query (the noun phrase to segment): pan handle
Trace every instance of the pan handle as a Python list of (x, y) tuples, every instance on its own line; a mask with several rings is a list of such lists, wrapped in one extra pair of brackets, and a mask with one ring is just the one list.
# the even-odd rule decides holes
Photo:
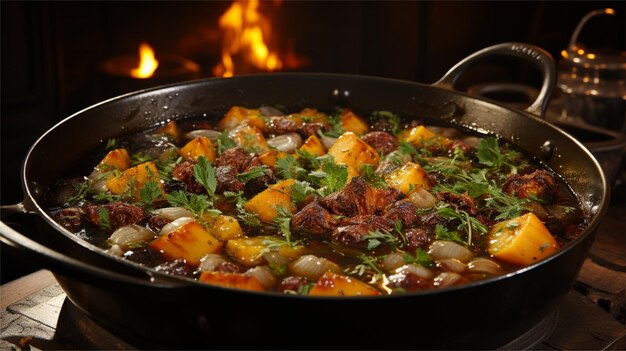
[(465, 70), (476, 62), (486, 57), (497, 55), (506, 55), (522, 59), (531, 63), (538, 68), (539, 68), (543, 77), (542, 87), (536, 99), (525, 111), (538, 116), (543, 117), (546, 111), (549, 100), (556, 83), (556, 65), (551, 55), (544, 50), (536, 46), (528, 44), (515, 42), (508, 42), (495, 45), (485, 48), (474, 53), (463, 59), (449, 70), (439, 81), (435, 82), (432, 86), (442, 88), (448, 90), (454, 90), (454, 85)]
[(0, 205), (0, 219), (17, 214), (36, 214), (35, 207), (29, 199), (26, 198), (20, 203), (9, 205)]

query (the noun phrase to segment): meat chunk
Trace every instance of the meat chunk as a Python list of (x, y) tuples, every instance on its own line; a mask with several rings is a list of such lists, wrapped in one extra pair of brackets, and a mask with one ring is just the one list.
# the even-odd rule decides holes
[(194, 164), (188, 161), (185, 161), (175, 166), (172, 172), (173, 176), (184, 184), (185, 190), (189, 192), (198, 194), (203, 191), (203, 186), (199, 183), (195, 179), (193, 170)]
[(437, 198), (442, 201), (450, 204), (454, 208), (458, 210), (464, 211), (471, 216), (476, 216), (478, 210), (476, 205), (473, 199), (466, 193), (460, 194), (456, 194), (449, 192), (437, 192)]
[(326, 131), (327, 129), (326, 125), (322, 123), (316, 122), (311, 122), (309, 123), (303, 123), (301, 127), (300, 125), (299, 132), (302, 134), (307, 137), (311, 136), (312, 135), (317, 135), (319, 131)]
[(226, 165), (228, 166), (220, 166), (215, 169), (215, 174), (217, 182), (216, 193), (221, 194), (226, 191), (237, 192), (244, 190), (244, 183), (240, 181), (237, 177), (238, 172), (232, 166)]
[(399, 199), (402, 195), (396, 190), (391, 188), (381, 189), (375, 189), (368, 184), (360, 177), (355, 177), (343, 190), (333, 193), (321, 200), (321, 204), (333, 213), (349, 217), (360, 215), (382, 214), (387, 206)]
[(268, 133), (278, 135), (295, 132), (298, 130), (298, 125), (295, 120), (284, 116), (270, 117), (269, 123), (266, 124), (268, 129)]
[(53, 219), (62, 226), (70, 231), (74, 232), (80, 230), (84, 224), (85, 214), (83, 210), (79, 207), (68, 207), (60, 210), (52, 215)]
[(374, 148), (380, 154), (385, 155), (390, 153), (394, 151), (398, 148), (398, 143), (396, 138), (392, 134), (382, 131), (374, 131), (366, 134), (362, 137), (362, 140)]
[(394, 228), (394, 222), (381, 216), (369, 215), (343, 219), (338, 227), (333, 231), (332, 240), (337, 243), (346, 246), (363, 249), (368, 246), (367, 238), (371, 232), (378, 231), (392, 232)]
[(393, 286), (397, 288), (401, 288), (407, 291), (425, 290), (431, 288), (431, 283), (427, 280), (413, 273), (400, 273), (390, 276), (390, 282)]
[(292, 228), (296, 230), (316, 235), (322, 237), (328, 237), (336, 226), (337, 224), (333, 216), (324, 208), (315, 202), (311, 202), (303, 208), (292, 217), (291, 224)]
[(157, 215), (150, 215), (147, 220), (149, 228), (156, 233), (159, 233), (162, 228), (167, 224), (171, 222), (170, 221), (161, 216)]
[(229, 166), (233, 169), (238, 173), (243, 172), (247, 167), (249, 163), (249, 155), (242, 149), (238, 147), (226, 150), (216, 159), (215, 166), (218, 167), (225, 166)]
[(537, 170), (529, 174), (519, 175), (521, 174), (513, 174), (509, 175), (503, 185), (503, 191), (507, 194), (521, 198), (529, 198), (529, 197), (547, 200), (551, 199), (555, 195), (557, 183), (554, 178), (546, 170)]
[(429, 231), (423, 228), (414, 228), (407, 230), (404, 234), (407, 240), (406, 246), (407, 250), (412, 251), (416, 250), (418, 248), (427, 249), (431, 241), (431, 238), (429, 234)]
[(308, 279), (304, 277), (300, 276), (288, 276), (279, 281), (276, 288), (277, 291), (285, 293), (290, 292), (297, 292), (300, 288), (308, 283)]
[(392, 204), (387, 210), (384, 217), (393, 221), (400, 221), (403, 225), (405, 227), (411, 226), (416, 223), (419, 219), (416, 212), (417, 208), (409, 199), (403, 199)]
[[(120, 201), (117, 201), (112, 203), (104, 205), (88, 205), (84, 207), (84, 210), (88, 220), (92, 223), (101, 227), (113, 230), (120, 228), (120, 227), (144, 221), (146, 218), (146, 211), (140, 207), (128, 204)], [(103, 218), (104, 213), (106, 213), (106, 218)]]

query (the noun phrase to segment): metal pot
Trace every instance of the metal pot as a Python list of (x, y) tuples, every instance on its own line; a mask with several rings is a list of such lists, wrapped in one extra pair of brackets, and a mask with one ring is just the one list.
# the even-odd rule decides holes
[[(35, 212), (42, 223), (37, 233), (18, 233), (4, 222), (0, 222), (1, 241), (29, 260), (51, 270), (73, 303), (106, 328), (139, 348), (339, 348), (484, 349), (502, 346), (523, 333), (553, 310), (570, 289), (591, 246), (596, 228), (608, 205), (608, 186), (601, 167), (585, 147), (566, 133), (535, 116), (545, 110), (555, 79), (554, 62), (544, 50), (525, 44), (504, 43), (481, 50), (463, 60), (434, 85), (371, 77), (330, 74), (277, 74), (242, 76), (226, 79), (211, 79), (180, 83), (129, 94), (95, 105), (69, 117), (47, 131), (32, 147), (25, 159), (21, 176), (26, 199), (11, 209)], [(408, 117), (424, 119), (472, 130), (479, 133), (497, 135), (513, 143), (561, 174), (580, 198), (581, 204), (591, 217), (588, 227), (579, 237), (545, 260), (506, 275), (465, 285), (393, 296), (342, 298), (318, 298), (253, 292), (216, 287), (181, 278), (168, 278), (108, 255), (60, 227), (46, 214), (42, 206), (43, 190), (71, 165), (95, 147), (99, 141), (146, 128), (173, 118), (202, 115), (219, 116), (234, 104), (244, 106), (281, 105), (291, 112), (307, 106), (329, 111), (340, 104), (365, 114), (377, 110), (389, 110)], [(467, 67), (481, 58), (492, 55), (510, 55), (535, 63), (543, 72), (544, 82), (536, 101), (524, 112), (454, 91), (454, 83)]]

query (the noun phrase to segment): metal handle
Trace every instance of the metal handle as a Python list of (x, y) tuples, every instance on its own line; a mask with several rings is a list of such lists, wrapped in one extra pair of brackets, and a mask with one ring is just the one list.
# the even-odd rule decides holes
[(35, 207), (29, 199), (25, 198), (21, 203), (9, 205), (0, 205), (0, 219), (13, 215), (18, 214), (36, 214)]
[(531, 63), (538, 68), (539, 68), (543, 77), (542, 87), (535, 101), (527, 108), (524, 111), (543, 117), (548, 106), (549, 100), (556, 83), (556, 65), (551, 55), (541, 48), (525, 43), (510, 42), (494, 45), (478, 51), (462, 60), (454, 66), (438, 81), (431, 85), (448, 90), (454, 90), (454, 85), (458, 79), (464, 72), (468, 68), (478, 61), (486, 57), (497, 55), (506, 55), (522, 59)]

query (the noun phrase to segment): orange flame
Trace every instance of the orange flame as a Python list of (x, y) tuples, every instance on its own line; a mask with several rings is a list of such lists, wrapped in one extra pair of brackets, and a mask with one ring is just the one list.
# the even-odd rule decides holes
[(159, 62), (155, 58), (154, 52), (152, 48), (147, 44), (149, 43), (141, 42), (139, 48), (139, 53), (140, 59), (139, 66), (131, 70), (130, 73), (132, 77), (137, 78), (143, 79), (151, 77), (158, 66)]
[(234, 55), (241, 59), (247, 64), (262, 70), (270, 71), (279, 70), (284, 66), (277, 53), (271, 51), (266, 43), (270, 36), (271, 30), (269, 22), (258, 10), (259, 0), (236, 0), (219, 19), (219, 25), (224, 34), (222, 46), (221, 62), (214, 68), (213, 73), (217, 76), (230, 77), (235, 74), (235, 62)]

